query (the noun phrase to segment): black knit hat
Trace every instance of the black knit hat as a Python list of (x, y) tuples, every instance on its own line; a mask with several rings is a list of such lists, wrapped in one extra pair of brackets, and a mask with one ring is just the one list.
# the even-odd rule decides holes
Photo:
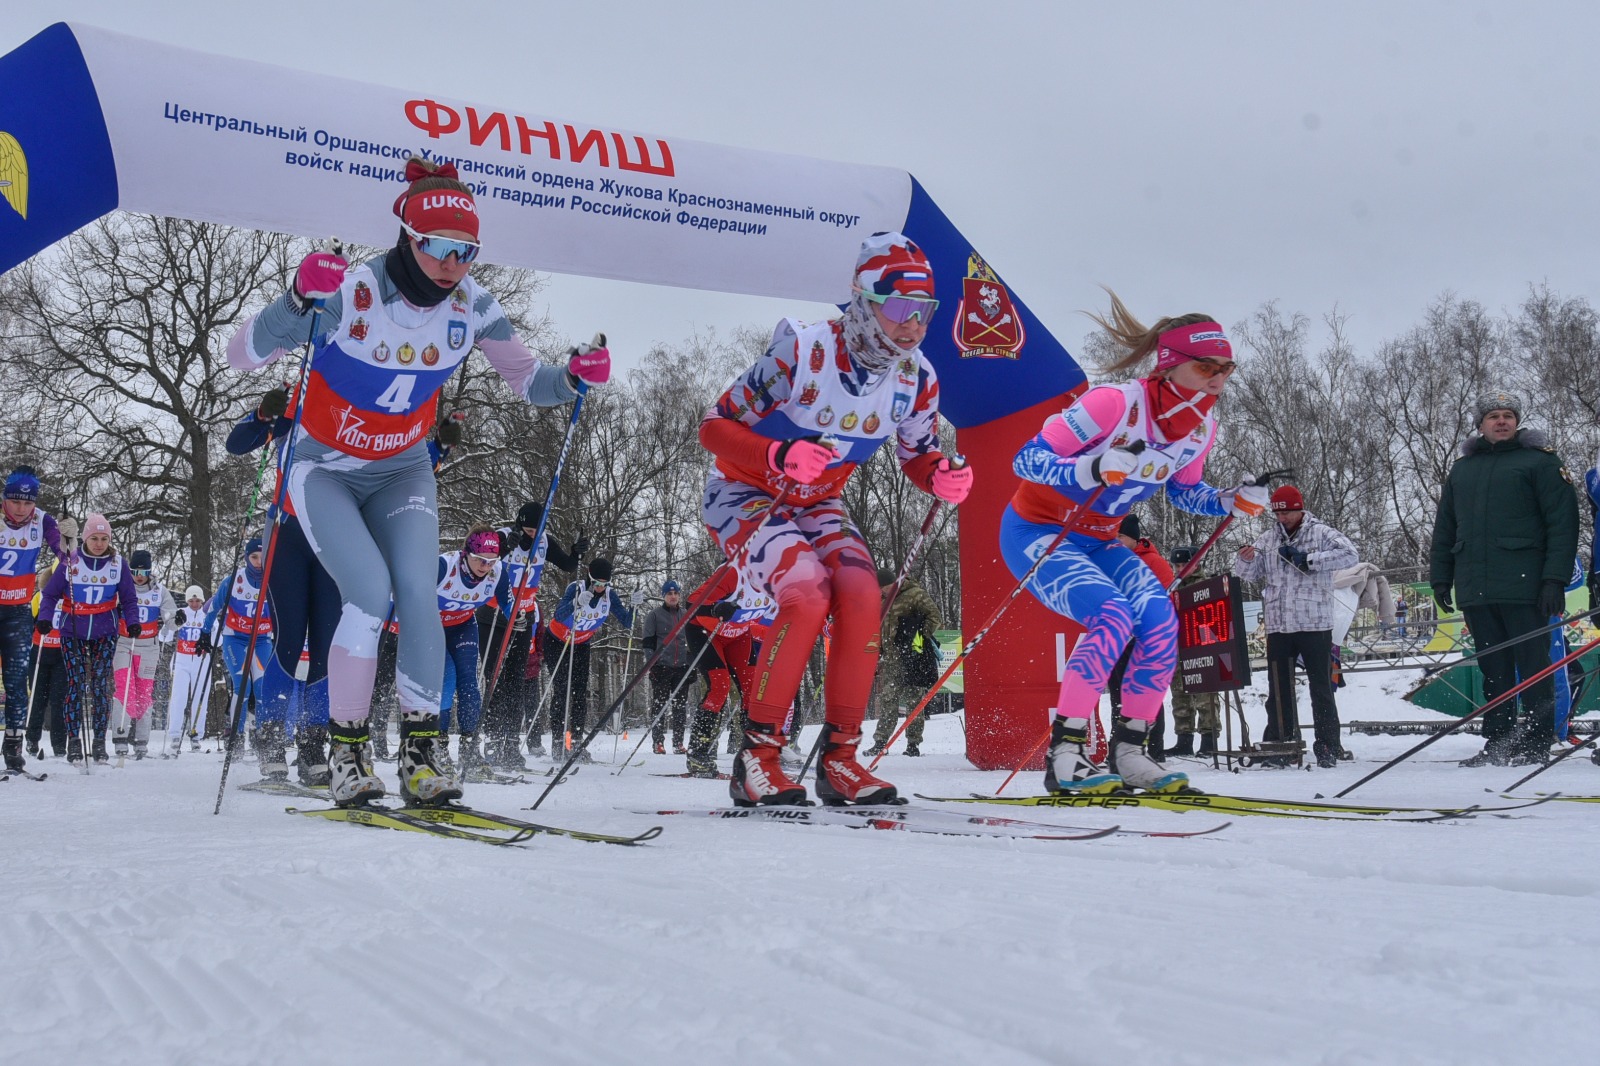
[(153, 560), (151, 554), (148, 550), (140, 549), (132, 551), (129, 557), (130, 568), (134, 570), (151, 570), (153, 566)]
[(588, 564), (589, 574), (592, 580), (602, 582), (610, 582), (613, 570), (613, 565), (611, 560), (604, 558), (596, 558)]
[(1119, 534), (1138, 540), (1141, 536), (1141, 524), (1138, 515), (1131, 512), (1123, 518), (1119, 528)]
[(537, 528), (543, 515), (543, 504), (531, 501), (522, 505), (517, 515), (516, 524), (519, 528)]

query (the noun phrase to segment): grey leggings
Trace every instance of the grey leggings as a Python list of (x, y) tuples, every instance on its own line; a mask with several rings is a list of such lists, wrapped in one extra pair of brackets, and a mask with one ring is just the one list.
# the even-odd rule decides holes
[(396, 682), (401, 713), (438, 714), (444, 668), (444, 644), (435, 588), (439, 538), (435, 480), (425, 441), (381, 461), (356, 459), (302, 436), (296, 447), (288, 492), (309, 544), (340, 590), (341, 616), (328, 657), (330, 718), (340, 723), (365, 719), (370, 711), (380, 631), (393, 603), (399, 630)]

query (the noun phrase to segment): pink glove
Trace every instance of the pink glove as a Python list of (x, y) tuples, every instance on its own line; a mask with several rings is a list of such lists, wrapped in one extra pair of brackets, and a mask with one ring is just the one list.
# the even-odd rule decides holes
[(953, 468), (950, 459), (941, 459), (932, 476), (931, 488), (934, 495), (945, 502), (956, 506), (965, 500), (971, 489), (974, 478), (973, 470), (965, 464)]
[(803, 439), (775, 441), (768, 447), (767, 460), (772, 470), (783, 475), (800, 484), (812, 484), (821, 476), (828, 464), (839, 458), (839, 454), (831, 448), (815, 440)]
[(611, 358), (607, 347), (584, 344), (569, 351), (568, 371), (576, 378), (588, 385), (596, 385), (605, 384), (609, 379), (611, 371)]
[(294, 286), (295, 294), (304, 301), (328, 298), (338, 292), (348, 269), (348, 262), (341, 256), (332, 252), (319, 250), (313, 252), (304, 258), (297, 268)]

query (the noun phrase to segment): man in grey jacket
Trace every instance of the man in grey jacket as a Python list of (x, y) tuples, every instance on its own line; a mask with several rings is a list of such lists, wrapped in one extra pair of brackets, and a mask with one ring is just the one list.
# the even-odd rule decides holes
[[(686, 754), (684, 741), (689, 696), (684, 682), (689, 667), (684, 629), (679, 627), (672, 640), (650, 668), (651, 706), (653, 751), (657, 754), (665, 754), (666, 718), (671, 718), (675, 754)], [(654, 654), (669, 634), (678, 626), (685, 612), (680, 585), (674, 580), (667, 580), (662, 587), (663, 602), (646, 616), (643, 625), (643, 645), (646, 655)], [(670, 714), (663, 712), (671, 699)]]
[(1333, 572), (1354, 565), (1359, 559), (1349, 539), (1305, 510), (1302, 494), (1292, 485), (1281, 486), (1271, 495), (1271, 510), (1277, 524), (1238, 552), (1232, 569), (1238, 578), (1262, 583), (1267, 639), (1269, 706), (1277, 720), (1270, 720), (1262, 738), (1291, 742), (1299, 737), (1295, 668), (1297, 659), (1304, 662), (1312, 706), (1315, 738), (1313, 750), (1320, 768), (1336, 767), (1341, 748), (1338, 715), (1332, 683)]

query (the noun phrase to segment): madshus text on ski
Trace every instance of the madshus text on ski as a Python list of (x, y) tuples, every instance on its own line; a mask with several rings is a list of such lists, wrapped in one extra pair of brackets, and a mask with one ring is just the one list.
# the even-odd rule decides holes
[[(1294, 484), (1210, 484), (1205, 467), (1220, 429), (1215, 407), (1238, 364), (1216, 317), (1192, 313), (1143, 323), (1115, 294), (1097, 322), (1118, 351), (1105, 370), (1127, 380), (1088, 388), (1017, 451), (996, 547), (1017, 583), (949, 663), (935, 651), (938, 606), (910, 577), (937, 519), (968, 498), (976, 473), (939, 442), (939, 380), (919, 348), (939, 303), (932, 265), (910, 234), (875, 233), (860, 245), (843, 314), (821, 322), (779, 321), (763, 354), (729, 383), (703, 414), (698, 439), (712, 459), (701, 514), (721, 565), (661, 584), (658, 598), (620, 577), (584, 536), (557, 539), (549, 518), (587, 395), (611, 379), (611, 356), (603, 333), (547, 365), (522, 342), (497, 299), (470, 274), (482, 246), (476, 201), (451, 164), (413, 158), (391, 210), (399, 225), (393, 248), (354, 264), (335, 242), (304, 257), (287, 291), (244, 321), (227, 348), (233, 369), (288, 368), (228, 436), (230, 454), (258, 454), (247, 528), (216, 588), (190, 584), (175, 598), (148, 548), (123, 543), (103, 513), (56, 517), (39, 507), (40, 473), (20, 465), (5, 480), (0, 605), (7, 772), (34, 777), (45, 746), (79, 769), (150, 755), (158, 675), (169, 679), (159, 755), (176, 759), (214, 733), (222, 739), (223, 777), (247, 737), (266, 790), (326, 798), (332, 807), (307, 813), (370, 824), (508, 844), (551, 829), (462, 807), (466, 786), (528, 780), (528, 758), (550, 757), (551, 788), (589, 758), (588, 746), (629, 691), (648, 682), (652, 750), (684, 756), (685, 776), (725, 780), (734, 808), (856, 807), (871, 826), (969, 832), (970, 814), (940, 820), (885, 813), (905, 800), (875, 767), (902, 733), (917, 756), (926, 707), (1011, 602), (1024, 593), (1084, 629), (1067, 658), (1044, 749), (1043, 801), (1091, 805), (1139, 795), (1181, 810), (1196, 793), (1171, 758), (1215, 752), (1221, 719), (1215, 694), (1188, 691), (1178, 664), (1174, 591), (1194, 581), (1223, 528), (1271, 515), (1264, 533), (1235, 553), (1231, 572), (1262, 587), (1269, 681), (1267, 743), (1297, 743), (1296, 668), (1309, 678), (1317, 766), (1340, 762), (1332, 588), (1360, 565), (1349, 539), (1315, 516)], [(1546, 764), (1565, 733), (1555, 672), (1570, 659), (1558, 636), (1579, 539), (1577, 492), (1515, 395), (1489, 393), (1445, 482), (1433, 535), (1431, 582), (1440, 613), (1459, 611), (1481, 649), (1484, 747), (1467, 765)], [(474, 349), (523, 402), (569, 413), (544, 497), (441, 536), (436, 473), (463, 441), (465, 412), (441, 412), (440, 395)], [(906, 480), (928, 496), (928, 517), (906, 557), (880, 566), (844, 503), (851, 474), (888, 443)], [(1165, 504), (1218, 521), (1210, 540), (1164, 554), (1140, 532), (1139, 509)], [(607, 626), (627, 634), (626, 687), (610, 708), (590, 708), (592, 650)], [(820, 640), (826, 650), (820, 735), (809, 753), (797, 749), (796, 695)], [(211, 730), (210, 703), (219, 664), (228, 687), (227, 710)], [(873, 702), (879, 727), (868, 752), (858, 752)], [(1096, 707), (1109, 691), (1114, 715), (1103, 731)], [(1165, 746), (1168, 692), (1177, 744)], [(724, 730), (732, 771), (716, 762)], [(1588, 492), (1600, 500), (1600, 471), (1589, 471)], [(1010, 834), (1043, 832), (1011, 821)]]

